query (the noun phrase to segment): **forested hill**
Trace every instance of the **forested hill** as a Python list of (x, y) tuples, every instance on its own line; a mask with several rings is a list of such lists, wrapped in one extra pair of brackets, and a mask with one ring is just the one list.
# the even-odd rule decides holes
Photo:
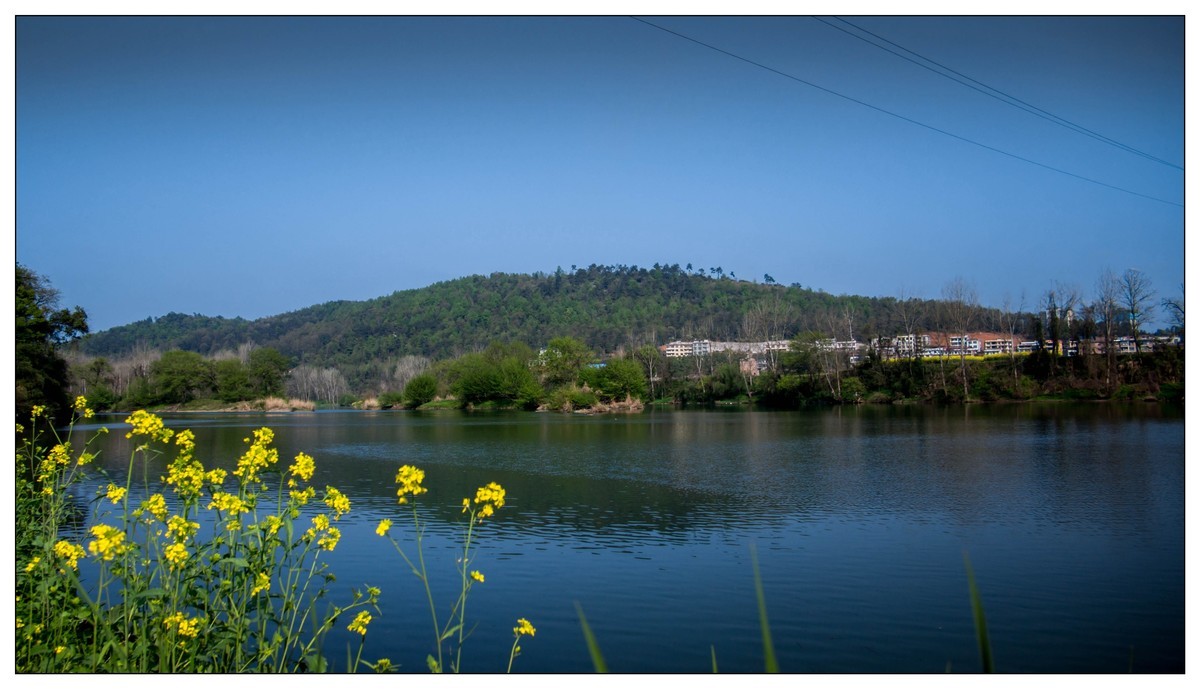
[[(172, 313), (89, 335), (80, 345), (84, 354), (118, 357), (139, 347), (161, 350), (180, 349), (209, 354), (247, 342), (276, 349), (304, 364), (353, 368), (370, 362), (409, 354), (445, 358), (480, 349), (493, 341), (520, 341), (537, 348), (556, 336), (574, 336), (601, 353), (619, 348), (693, 337), (719, 340), (787, 338), (812, 329), (841, 338), (863, 338), (895, 327), (916, 313), (919, 327), (935, 327), (934, 302), (833, 295), (800, 287), (737, 280), (714, 269), (713, 274), (670, 266), (649, 268), (592, 266), (567, 272), (470, 276), (365, 301), (335, 301), (253, 321)], [(745, 318), (754, 311), (759, 319)]]

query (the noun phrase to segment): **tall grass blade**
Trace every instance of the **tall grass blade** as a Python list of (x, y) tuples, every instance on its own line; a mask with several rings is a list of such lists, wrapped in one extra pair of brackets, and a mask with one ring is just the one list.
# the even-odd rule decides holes
[(988, 635), (986, 619), (982, 603), (971, 564), (967, 553), (964, 549), (963, 555), (967, 576), (972, 609), (977, 639), (979, 644), (982, 667), (985, 673), (994, 673), (994, 664), (991, 647)]
[(575, 601), (575, 607), (580, 620), (582, 630), (587, 644), (594, 668), (597, 673), (608, 673), (607, 667), (595, 637), (586, 620), (586, 618), (579, 603)]
[(755, 547), (752, 543), (750, 548), (757, 600), (758, 610), (764, 648), (765, 672), (770, 673), (779, 673), (779, 668), (772, 640), (767, 616), (765, 598)]
[(713, 674), (718, 674), (718, 668), (716, 656), (715, 651), (715, 646), (710, 645), (710, 649), (712, 662), (712, 670)]

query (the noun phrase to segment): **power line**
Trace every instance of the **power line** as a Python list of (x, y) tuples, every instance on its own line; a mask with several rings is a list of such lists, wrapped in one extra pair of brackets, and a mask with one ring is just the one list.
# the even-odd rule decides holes
[(865, 38), (819, 17), (812, 17), (828, 26), (934, 73), (961, 84), (976, 91), (1041, 118), (1125, 151), (1182, 171), (1183, 167), (1140, 150), (1084, 127), (1029, 103), (950, 68), (840, 17), (834, 17), (839, 21), (937, 67), (937, 69)]
[(697, 44), (709, 49), (829, 94), (935, 132), (1038, 167), (1094, 184), (1150, 200), (1183, 208), (1183, 204), (1159, 198), (1113, 185), (1055, 167), (964, 137), (838, 92), (725, 50), (678, 32), (663, 27), (638, 17), (630, 17), (637, 21), (664, 32)]

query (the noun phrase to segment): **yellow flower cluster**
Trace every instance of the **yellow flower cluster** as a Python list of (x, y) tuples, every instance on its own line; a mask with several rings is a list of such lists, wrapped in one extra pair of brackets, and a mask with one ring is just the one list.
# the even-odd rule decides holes
[(311, 542), (315, 539), (319, 548), (324, 550), (333, 551), (340, 539), (341, 534), (339, 529), (331, 526), (328, 516), (324, 514), (319, 514), (312, 518), (312, 522), (313, 526), (307, 530), (304, 537), (306, 541)]
[(342, 515), (349, 512), (351, 507), (350, 499), (337, 489), (331, 486), (327, 486), (324, 502), (327, 506), (334, 510), (334, 521), (339, 520)]
[(48, 454), (48, 459), (55, 464), (60, 465), (66, 465), (70, 458), (70, 452), (71, 448), (70, 443), (60, 443), (51, 448)]
[(482, 584), (486, 580), (483, 574), (477, 570), (475, 570), (470, 572), (470, 576), (475, 580)]
[(379, 523), (376, 529), (377, 535), (381, 536), (385, 536), (391, 528), (392, 522), (389, 518), (383, 518)]
[[(479, 510), (476, 516), (479, 521), (493, 515), (495, 510), (504, 506), (506, 492), (498, 483), (492, 482), (486, 486), (478, 488), (473, 503), (482, 505)], [(464, 499), (464, 511), (467, 506)]]
[(217, 509), (218, 511), (233, 515), (244, 513), (249, 511), (249, 506), (239, 497), (230, 493), (220, 492), (214, 492), (210, 503), (208, 509)]
[(195, 447), (195, 437), (194, 432), (189, 429), (186, 429), (179, 432), (176, 436), (175, 444), (180, 447), (180, 456), (186, 455), (190, 457), (194, 451)]
[(518, 626), (513, 628), (514, 634), (519, 637), (523, 635), (534, 636), (536, 632), (536, 630), (528, 620), (524, 618), (519, 618), (517, 622)]
[(421, 486), (426, 473), (422, 470), (410, 465), (405, 465), (399, 468), (395, 481), (400, 487), (397, 492), (398, 500), (398, 504), (407, 504), (409, 495), (414, 497), (423, 493), (427, 492), (427, 489)]
[(83, 547), (65, 540), (61, 540), (54, 544), (53, 550), (54, 554), (60, 558), (66, 561), (68, 566), (73, 570), (77, 570), (77, 564), (78, 560), (86, 556)]
[(114, 504), (120, 503), (125, 497), (127, 492), (126, 488), (117, 486), (111, 482), (107, 487), (106, 497)]
[(34, 405), (31, 410), (31, 417), (36, 418), (43, 416), (45, 413), (46, 407), (43, 405)]
[(273, 430), (264, 427), (253, 432), (254, 440), (245, 437), (244, 442), (250, 443), (248, 450), (238, 461), (238, 466), (233, 473), (245, 482), (257, 481), (261, 471), (275, 464), (278, 460), (278, 449), (268, 448), (273, 439)]
[(255, 586), (251, 590), (250, 595), (254, 596), (263, 591), (268, 591), (270, 587), (270, 578), (268, 574), (264, 572), (260, 572), (256, 576)]
[(160, 492), (152, 495), (145, 501), (141, 505), (138, 509), (133, 512), (135, 517), (139, 517), (144, 513), (148, 512), (160, 521), (165, 521), (167, 517), (167, 508), (165, 498)]
[(81, 414), (82, 418), (92, 418), (94, 415), (94, 411), (87, 407), (87, 401), (85, 396), (77, 396), (74, 402), (74, 409)]
[(88, 552), (106, 561), (110, 561), (124, 553), (129, 548), (125, 541), (125, 532), (109, 525), (101, 524), (93, 527), (90, 531), (95, 538), (88, 545)]
[(315, 487), (310, 486), (303, 490), (291, 490), (289, 493), (291, 499), (296, 502), (297, 505), (304, 506), (315, 496)]
[(187, 538), (197, 533), (200, 526), (198, 522), (189, 521), (183, 517), (178, 515), (173, 515), (167, 521), (168, 535), (177, 539), (182, 540)]
[(302, 452), (297, 454), (293, 464), (288, 468), (294, 478), (289, 482), (289, 486), (295, 487), (295, 478), (306, 481), (312, 478), (315, 470), (315, 463), (314, 458)]
[(353, 620), (347, 627), (349, 631), (358, 633), (365, 636), (367, 632), (367, 625), (372, 621), (372, 616), (366, 611), (360, 611)]
[(192, 459), (190, 455), (182, 454), (168, 467), (168, 474), (164, 479), (166, 483), (173, 486), (176, 493), (185, 499), (198, 497), (207, 478), (202, 464), (197, 460)]
[(143, 410), (137, 410), (124, 421), (132, 427), (130, 432), (126, 434), (126, 438), (131, 438), (136, 435), (144, 436), (166, 442), (174, 435), (173, 431), (165, 428), (161, 418)]
[(170, 569), (175, 569), (181, 566), (187, 561), (189, 554), (185, 545), (179, 542), (175, 542), (164, 549), (164, 554), (169, 563)]
[(182, 612), (177, 612), (164, 619), (164, 623), (169, 629), (173, 627), (178, 635), (182, 637), (193, 638), (197, 636), (202, 619), (198, 618), (187, 619)]
[(278, 516), (273, 514), (267, 516), (260, 528), (265, 532), (268, 537), (272, 537), (278, 532), (282, 525), (282, 519)]
[(27, 565), (24, 571), (27, 573), (33, 571), (37, 566), (41, 560), (40, 556), (35, 556)]

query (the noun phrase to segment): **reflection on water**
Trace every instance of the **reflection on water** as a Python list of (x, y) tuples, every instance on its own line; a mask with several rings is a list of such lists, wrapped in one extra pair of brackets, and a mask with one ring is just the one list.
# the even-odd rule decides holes
[[(417, 582), (372, 529), (383, 515), (403, 524), (393, 482), (397, 466), (414, 463), (426, 470), (429, 492), (420, 501), (430, 567), (444, 568), (438, 591), (450, 602), (460, 501), (489, 480), (508, 489), (508, 505), (483, 529), (478, 565), (488, 580), (472, 592), (470, 614), (479, 622), (464, 657), (467, 670), (503, 671), (516, 617), (528, 617), (538, 628), (515, 669), (552, 673), (591, 670), (573, 607), (580, 602), (614, 671), (705, 672), (714, 649), (722, 672), (754, 672), (763, 667), (748, 547), (757, 546), (780, 665), (791, 672), (930, 672), (979, 670), (961, 555), (969, 549), (983, 595), (999, 670), (1015, 672), (1128, 672), (1177, 672), (1183, 670), (1184, 437), (1182, 413), (1168, 406), (1107, 404), (848, 408), (795, 412), (658, 411), (629, 416), (574, 416), (521, 413), (476, 414), (391, 412), (176, 416), (167, 423), (196, 430), (200, 460), (231, 469), (253, 428), (270, 425), (284, 459), (302, 450), (317, 458), (316, 485), (335, 484), (355, 503), (332, 566), (345, 587), (369, 583), (384, 589), (383, 613), (371, 627), (366, 656), (388, 657), (403, 670), (421, 672), (432, 639)], [(102, 466), (124, 474), (131, 444), (115, 431), (107, 437)], [(150, 483), (163, 473), (162, 463), (135, 468)]]

